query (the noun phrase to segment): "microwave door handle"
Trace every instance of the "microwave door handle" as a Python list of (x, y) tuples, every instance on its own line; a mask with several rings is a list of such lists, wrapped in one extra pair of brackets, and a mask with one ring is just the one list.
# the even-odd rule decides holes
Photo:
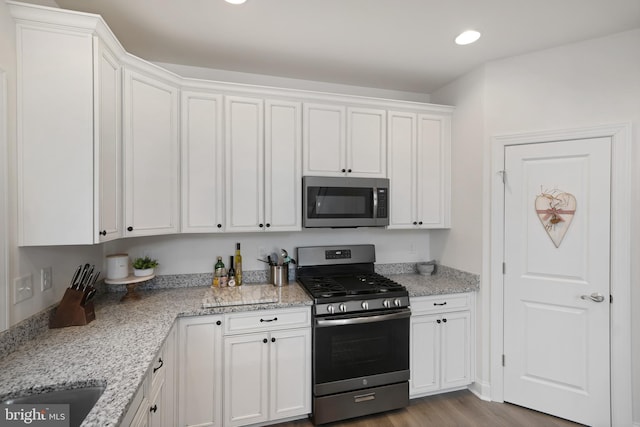
[(374, 187), (373, 190), (373, 219), (377, 219), (378, 205), (378, 191), (377, 187)]

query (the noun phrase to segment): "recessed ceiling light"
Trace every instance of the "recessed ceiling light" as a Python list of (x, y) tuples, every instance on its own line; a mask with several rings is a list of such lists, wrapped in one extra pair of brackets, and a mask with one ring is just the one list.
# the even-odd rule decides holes
[(227, 2), (231, 4), (238, 5), (238, 4), (242, 4), (246, 2), (246, 0), (224, 0)]
[(463, 32), (455, 38), (455, 43), (459, 45), (465, 45), (470, 44), (476, 41), (480, 38), (481, 34), (477, 31), (473, 30), (468, 30)]

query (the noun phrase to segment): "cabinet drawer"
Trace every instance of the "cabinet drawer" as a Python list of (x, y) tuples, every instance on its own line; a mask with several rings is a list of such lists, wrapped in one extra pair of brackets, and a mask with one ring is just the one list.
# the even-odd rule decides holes
[(470, 301), (471, 295), (470, 293), (463, 293), (459, 294), (451, 294), (410, 298), (411, 309), (413, 314), (430, 313), (437, 313), (470, 309), (471, 303)]
[(231, 334), (255, 332), (266, 330), (274, 330), (287, 328), (306, 327), (310, 326), (310, 307), (303, 308), (257, 311), (225, 314), (225, 334)]
[(150, 394), (154, 393), (164, 381), (166, 369), (165, 362), (164, 347), (153, 360), (150, 368), (149, 375), (151, 378), (151, 390)]

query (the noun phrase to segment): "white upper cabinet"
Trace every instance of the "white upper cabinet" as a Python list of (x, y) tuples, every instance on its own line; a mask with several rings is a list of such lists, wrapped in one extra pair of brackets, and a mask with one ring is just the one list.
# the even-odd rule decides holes
[(346, 108), (341, 106), (304, 103), (304, 122), (303, 175), (332, 176), (375, 177), (386, 177), (386, 111), (381, 109), (365, 108)]
[(301, 229), (302, 185), (301, 162), (301, 103), (293, 102), (274, 100), (265, 100), (265, 148), (264, 152), (265, 160), (265, 188), (264, 209), (266, 229), (273, 231), (296, 231)]
[(264, 200), (264, 104), (262, 99), (239, 97), (225, 97), (225, 124), (226, 133), (225, 144), (227, 193), (226, 194), (226, 229), (230, 231), (257, 231), (263, 229), (265, 225), (263, 212)]
[(346, 111), (345, 107), (319, 104), (313, 104), (305, 103), (303, 122), (304, 133), (303, 142), (303, 175), (309, 175), (330, 176), (343, 175), (346, 171), (345, 149), (346, 125), (345, 119)]
[[(120, 98), (120, 66), (96, 36), (70, 28), (54, 25), (32, 24), (28, 12), (19, 5), (11, 5), (11, 10), (18, 23), (16, 28), (18, 69), (17, 118), (18, 237), (20, 246), (90, 244), (120, 236), (120, 218), (117, 210), (120, 205)], [(105, 230), (104, 236), (98, 233)]]
[(228, 96), (225, 100), (225, 126), (226, 216), (226, 231), (294, 231), (301, 229), (300, 174), (300, 104), (295, 102), (267, 100), (246, 97)]
[(129, 69), (125, 69), (124, 94), (124, 123), (125, 219), (125, 237), (173, 233), (178, 232), (178, 164), (179, 154), (178, 131), (178, 88), (158, 78)]
[(175, 233), (301, 231), (301, 179), (303, 175), (390, 178), (390, 228), (450, 228), (450, 147), (451, 107), (392, 100), (225, 83), (184, 78), (127, 53), (100, 16), (24, 3), (8, 2), (8, 7), (16, 23), (17, 79), (16, 155), (18, 236), (19, 246), (70, 245), (94, 244), (118, 238)]
[(450, 115), (436, 115), (401, 112), (389, 112), (389, 142), (388, 157), (390, 188), (390, 221), (389, 228), (446, 228), (450, 226)]
[(213, 94), (196, 91), (182, 91), (181, 98), (181, 178), (181, 232), (224, 232), (224, 165), (222, 120), (223, 108), (222, 95)]
[(99, 148), (95, 153), (94, 163), (99, 165), (97, 178), (98, 192), (97, 205), (94, 209), (99, 213), (98, 219), (99, 223), (98, 230), (99, 240), (102, 242), (122, 237), (123, 233), (122, 139), (121, 113), (122, 109), (122, 68), (113, 54), (105, 47), (103, 43), (99, 42), (96, 68), (98, 75), (97, 82), (95, 86), (97, 103), (95, 133)]
[(379, 177), (383, 178), (387, 176), (386, 163), (387, 136), (386, 127), (386, 111), (381, 109), (359, 108), (347, 108), (347, 147), (346, 158), (347, 172), (349, 176), (374, 177)]

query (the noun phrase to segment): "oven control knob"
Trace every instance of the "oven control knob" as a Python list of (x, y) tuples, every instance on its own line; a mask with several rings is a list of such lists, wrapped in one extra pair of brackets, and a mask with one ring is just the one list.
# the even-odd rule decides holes
[(339, 305), (339, 309), (341, 312), (345, 312), (347, 311), (347, 307), (346, 304), (342, 303)]
[(327, 306), (327, 311), (332, 314), (336, 311), (335, 310), (334, 306), (330, 304), (330, 305)]
[(401, 305), (401, 300), (398, 298), (397, 297), (394, 301), (394, 305), (397, 307), (400, 307)]
[(392, 307), (391, 306), (391, 301), (385, 299), (384, 301), (383, 299), (383, 307), (388, 308)]
[(362, 309), (367, 310), (369, 307), (369, 305), (367, 301), (363, 301), (361, 305)]

